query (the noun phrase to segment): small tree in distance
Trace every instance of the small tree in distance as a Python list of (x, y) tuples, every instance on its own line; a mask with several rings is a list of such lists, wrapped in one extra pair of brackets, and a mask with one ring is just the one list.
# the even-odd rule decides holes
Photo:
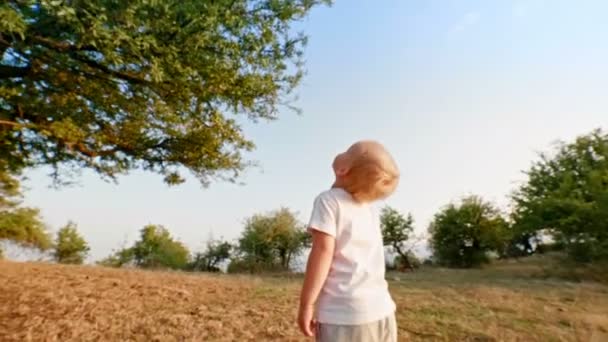
[(195, 254), (191, 263), (189, 264), (188, 269), (194, 271), (216, 272), (220, 271), (219, 267), (221, 263), (227, 260), (231, 257), (231, 252), (233, 247), (229, 242), (220, 240), (211, 239), (207, 243), (205, 251), (201, 252)]
[(412, 270), (414, 269), (414, 261), (415, 257), (411, 251), (415, 244), (408, 246), (405, 244), (411, 239), (414, 229), (413, 225), (414, 221), (412, 215), (409, 214), (405, 217), (395, 209), (387, 206), (382, 209), (381, 214), (381, 226), (384, 245), (389, 247), (399, 257), (395, 258), (395, 264), (399, 264), (397, 267), (403, 270), (407, 269)]
[(143, 268), (160, 268), (165, 267), (173, 269), (184, 269), (188, 263), (189, 257), (189, 251), (182, 243), (174, 239), (165, 227), (158, 225), (147, 225), (140, 232), (140, 238), (131, 249), (133, 259), (136, 265)]
[(508, 239), (508, 225), (501, 215), (499, 210), (492, 204), (477, 196), (470, 196), (465, 198), (458, 204), (451, 204), (447, 206), (436, 215), (429, 228), (431, 238), (430, 245), (432, 249), (434, 259), (441, 265), (452, 267), (460, 267), (467, 268), (479, 266), (489, 261), (488, 253), (493, 251), (501, 253)]
[(106, 258), (98, 262), (99, 265), (110, 267), (121, 267), (125, 265), (131, 265), (143, 268), (156, 268), (187, 269), (190, 254), (188, 249), (180, 242), (174, 239), (166, 228), (160, 225), (148, 225), (140, 230), (140, 239), (136, 241), (132, 247), (119, 249)]
[(53, 255), (55, 260), (60, 263), (73, 264), (82, 264), (84, 261), (90, 249), (87, 243), (82, 236), (78, 233), (76, 224), (70, 221), (67, 225), (63, 227), (58, 231), (55, 243)]
[(265, 214), (256, 214), (246, 220), (245, 228), (238, 242), (237, 250), (238, 254), (232, 261), (229, 267), (229, 272), (237, 272), (244, 271), (253, 272), (277, 270), (288, 271), (294, 259), (303, 252), (304, 248), (309, 245), (310, 239), (302, 224), (297, 219), (295, 213), (286, 208), (281, 209)]
[(114, 251), (107, 257), (97, 262), (98, 265), (106, 267), (112, 267), (119, 268), (129, 264), (133, 263), (133, 252), (131, 248), (120, 248)]

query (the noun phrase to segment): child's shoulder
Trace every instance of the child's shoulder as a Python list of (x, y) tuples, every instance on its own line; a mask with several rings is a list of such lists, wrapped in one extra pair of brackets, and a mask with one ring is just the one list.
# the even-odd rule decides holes
[(352, 198), (349, 193), (344, 190), (340, 188), (332, 188), (322, 192), (316, 197), (316, 201), (322, 201), (339, 202), (347, 200), (352, 200)]

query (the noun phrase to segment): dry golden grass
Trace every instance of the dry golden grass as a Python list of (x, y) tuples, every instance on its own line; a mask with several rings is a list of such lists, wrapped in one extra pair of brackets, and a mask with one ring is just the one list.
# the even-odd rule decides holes
[[(0, 341), (303, 341), (294, 325), (295, 314), (300, 280), (282, 278), (186, 274), (28, 263), (0, 262)], [(430, 270), (413, 274), (391, 275), (391, 290), (398, 305), (400, 341), (608, 341), (608, 286), (590, 283), (571, 283), (554, 280), (530, 280), (504, 269), (497, 268), (493, 270), (460, 271)]]

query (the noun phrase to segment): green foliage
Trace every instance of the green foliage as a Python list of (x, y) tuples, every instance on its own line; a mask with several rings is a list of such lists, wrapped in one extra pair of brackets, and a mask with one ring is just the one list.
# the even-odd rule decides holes
[(133, 250), (130, 248), (122, 248), (112, 253), (112, 254), (107, 257), (97, 262), (98, 265), (106, 267), (112, 267), (119, 268), (125, 265), (131, 264), (133, 261)]
[[(0, 163), (0, 240), (8, 240), (24, 247), (36, 248), (42, 250), (48, 250), (52, 245), (51, 238), (44, 225), (40, 217), (38, 209), (24, 207), (20, 207), (21, 194), (20, 187), (20, 183), (16, 176), (8, 172), (1, 161)], [(0, 249), (0, 257), (3, 253)]]
[(220, 270), (219, 268), (220, 264), (230, 258), (233, 247), (229, 242), (218, 240), (209, 240), (204, 252), (195, 254), (192, 261), (187, 268), (192, 271), (197, 271), (216, 272)]
[(309, 236), (294, 214), (287, 207), (267, 214), (257, 214), (246, 220), (245, 228), (238, 242), (238, 251), (240, 255), (234, 261), (229, 269), (247, 268), (251, 271), (264, 270), (289, 270), (294, 258), (301, 254), (306, 246), (310, 244)]
[(527, 173), (528, 179), (513, 196), (515, 207), (513, 218), (516, 236), (526, 235), (535, 236), (542, 230), (549, 230), (558, 244), (563, 246), (572, 258), (577, 261), (608, 260), (608, 135), (600, 129), (578, 138), (570, 144), (560, 143), (553, 155), (542, 154)]
[(411, 214), (405, 217), (395, 209), (390, 207), (384, 207), (382, 210), (380, 219), (384, 245), (390, 247), (393, 252), (397, 254), (394, 266), (399, 269), (413, 269), (416, 259), (415, 255), (411, 252), (412, 245), (407, 248), (406, 243), (410, 238), (414, 228), (413, 225), (414, 221)]
[(182, 269), (187, 269), (190, 255), (189, 251), (183, 244), (172, 237), (167, 229), (159, 225), (148, 225), (140, 230), (140, 239), (136, 241), (132, 247), (120, 249), (101, 261), (98, 261), (97, 264), (108, 267), (121, 267), (125, 265), (131, 265), (143, 268), (159, 268)]
[(87, 243), (82, 236), (78, 233), (76, 224), (72, 222), (67, 222), (69, 223), (58, 231), (54, 247), (54, 257), (57, 262), (69, 264), (82, 264), (84, 261), (90, 249)]
[(434, 220), (428, 229), (431, 236), (430, 244), (434, 254), (434, 258), (439, 264), (451, 267), (463, 267), (467, 268), (478, 266), (489, 261), (488, 252), (502, 252), (508, 239), (508, 226), (498, 210), (493, 204), (483, 201), (480, 197), (472, 196), (463, 199), (459, 205), (451, 204), (435, 215)]
[(169, 184), (182, 182), (178, 169), (189, 169), (204, 185), (214, 178), (233, 180), (246, 165), (240, 153), (253, 149), (253, 144), (245, 138), (234, 114), (239, 114), (254, 120), (276, 118), (280, 107), (290, 102), (290, 94), (303, 74), (302, 54), (306, 39), (302, 34), (293, 34), (292, 23), (305, 17), (312, 7), (328, 0), (237, 0), (233, 1), (153, 0), (109, 1), (105, 0), (47, 1), (22, 0), (1, 2), (0, 8), (0, 159), (19, 167), (31, 165), (51, 165), (57, 180), (63, 179), (66, 170), (89, 168), (108, 178), (139, 168), (162, 174)]
[(132, 248), (132, 254), (133, 260), (136, 266), (144, 268), (157, 268), (164, 267), (174, 269), (184, 269), (187, 265), (189, 258), (189, 251), (182, 243), (173, 239), (167, 229), (158, 225), (147, 225), (141, 231), (140, 240), (137, 241)]
[(244, 256), (246, 257), (241, 257), (232, 259), (229, 264), (227, 270), (228, 273), (248, 273), (252, 274), (269, 273), (279, 273), (288, 271), (283, 267), (276, 263), (269, 263), (258, 260), (251, 257)]

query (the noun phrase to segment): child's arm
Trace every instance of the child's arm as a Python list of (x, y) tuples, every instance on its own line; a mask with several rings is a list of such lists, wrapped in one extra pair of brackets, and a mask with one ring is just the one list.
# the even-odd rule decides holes
[(298, 323), (302, 332), (307, 336), (314, 336), (314, 323), (313, 319), (314, 305), (320, 293), (329, 272), (333, 256), (335, 245), (335, 238), (327, 234), (312, 229), (312, 249), (308, 259), (303, 287), (301, 292), (300, 301), (300, 308), (298, 318)]

